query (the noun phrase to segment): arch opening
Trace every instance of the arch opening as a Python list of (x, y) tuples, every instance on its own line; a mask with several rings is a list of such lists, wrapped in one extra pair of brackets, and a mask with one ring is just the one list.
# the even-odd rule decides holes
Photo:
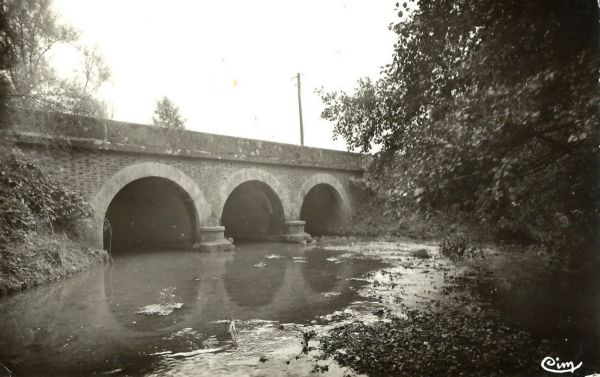
[(282, 203), (279, 197), (270, 186), (263, 182), (255, 180), (251, 180), (238, 185), (229, 195), (223, 207), (221, 219), (221, 223), (225, 228), (225, 237), (232, 237), (236, 240), (256, 241), (265, 240), (274, 240), (282, 234), (284, 222), (284, 212)]
[(334, 187), (325, 183), (320, 183), (311, 188), (305, 196), (302, 203), (300, 214), (300, 219), (306, 222), (305, 227), (305, 231), (313, 236), (330, 235), (338, 234), (342, 225), (343, 215), (342, 200), (340, 195)]
[(190, 247), (195, 240), (195, 231), (197, 222), (193, 200), (187, 192), (176, 183), (166, 178), (158, 177), (144, 177), (132, 181), (124, 186), (112, 199), (105, 214), (105, 222), (111, 227), (104, 227), (103, 240), (104, 248), (117, 252), (132, 251), (162, 248), (181, 248)]

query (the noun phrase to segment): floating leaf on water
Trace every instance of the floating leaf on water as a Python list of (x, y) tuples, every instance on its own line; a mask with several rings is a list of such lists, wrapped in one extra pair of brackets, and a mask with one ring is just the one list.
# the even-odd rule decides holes
[(172, 314), (175, 309), (179, 309), (183, 307), (183, 303), (168, 303), (164, 304), (154, 304), (143, 307), (135, 312), (139, 314), (150, 315), (166, 316)]

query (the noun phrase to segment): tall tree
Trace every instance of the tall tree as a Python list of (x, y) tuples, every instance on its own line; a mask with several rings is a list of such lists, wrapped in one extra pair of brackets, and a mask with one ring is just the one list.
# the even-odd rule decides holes
[(179, 114), (179, 109), (170, 99), (165, 96), (161, 99), (157, 101), (154, 112), (154, 116), (152, 120), (153, 124), (157, 126), (178, 129), (185, 129), (185, 119)]
[(500, 229), (505, 233), (542, 241), (562, 239), (566, 235), (578, 233), (580, 239), (591, 240), (598, 216), (597, 157), (599, 115), (598, 58), (598, 8), (595, 0), (501, 0), (420, 0), (410, 14), (391, 27), (398, 37), (391, 63), (385, 66), (378, 81), (360, 80), (355, 93), (323, 93), (325, 108), (322, 117), (335, 122), (335, 134), (344, 138), (351, 149), (370, 151), (375, 144), (381, 149), (369, 174), (371, 185), (384, 194), (396, 208), (413, 207), (427, 212), (446, 211), (464, 213), (477, 222), (483, 221)]
[[(78, 44), (79, 33), (71, 27), (61, 23), (57, 15), (51, 8), (51, 0), (6, 0), (6, 9), (7, 28), (11, 41), (11, 54), (15, 62), (7, 71), (7, 78), (9, 89), (9, 104), (18, 108), (58, 111), (79, 115), (102, 117), (106, 116), (106, 108), (103, 102), (96, 98), (96, 91), (110, 78), (110, 71), (101, 56), (95, 49), (89, 49)], [(81, 68), (72, 78), (63, 78), (58, 76), (49, 59), (50, 54), (61, 46), (70, 46), (80, 52)]]
[(6, 15), (6, 8), (4, 2), (0, 0), (0, 129), (4, 128), (8, 125), (7, 116), (8, 116), (7, 111), (8, 95), (7, 95), (9, 88), (7, 70), (13, 64), (14, 60), (11, 53), (11, 39), (9, 35), (8, 22)]

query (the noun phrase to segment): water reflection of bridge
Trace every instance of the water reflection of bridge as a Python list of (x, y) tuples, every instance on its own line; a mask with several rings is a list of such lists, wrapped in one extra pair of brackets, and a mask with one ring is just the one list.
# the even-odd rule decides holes
[[(105, 364), (112, 365), (140, 359), (141, 355), (154, 353), (166, 349), (176, 351), (189, 346), (172, 334), (185, 328), (192, 328), (204, 337), (212, 334), (226, 339), (226, 324), (209, 322), (232, 319), (241, 320), (257, 319), (278, 320), (284, 322), (306, 322), (320, 314), (327, 314), (349, 303), (352, 296), (348, 279), (367, 269), (359, 264), (347, 263), (334, 263), (324, 260), (329, 254), (297, 245), (279, 244), (250, 244), (233, 253), (202, 253), (158, 251), (149, 255), (129, 255), (116, 258), (116, 263), (84, 273), (58, 283), (6, 298), (0, 307), (5, 320), (0, 323), (0, 356), (5, 360), (27, 360), (27, 369), (52, 365), (57, 374), (68, 375), (74, 366), (78, 366), (78, 374), (101, 370)], [(183, 307), (164, 317), (135, 314), (140, 307), (161, 302), (161, 292), (170, 287), (173, 297), (162, 297), (167, 301), (184, 303)], [(285, 257), (280, 259), (265, 257), (275, 252)], [(304, 258), (308, 263), (294, 263), (293, 257)], [(341, 296), (326, 296), (325, 292), (342, 292)], [(267, 265), (261, 268), (253, 266), (261, 262)], [(194, 347), (202, 347), (201, 340)]]
[[(343, 292), (349, 285), (348, 279), (356, 274), (356, 266), (348, 263), (335, 263), (324, 260), (328, 255), (293, 245), (278, 245), (283, 258), (266, 258), (273, 253), (272, 247), (261, 250), (241, 250), (233, 254), (194, 254), (191, 260), (170, 261), (163, 253), (157, 253), (153, 258), (164, 258), (164, 262), (156, 259), (151, 266), (117, 265), (112, 272), (105, 275), (105, 292), (110, 312), (121, 313), (125, 307), (132, 313), (136, 307), (159, 302), (159, 291), (169, 287), (176, 287), (172, 301), (184, 303), (186, 309), (173, 313), (177, 319), (176, 327), (196, 327), (199, 321), (213, 321), (233, 318), (238, 320), (259, 319), (272, 319), (285, 321), (306, 320), (306, 314), (317, 312), (321, 306), (324, 313), (336, 295), (322, 295), (329, 292)], [(160, 273), (159, 268), (169, 268), (179, 273), (169, 279)], [(129, 328), (140, 328), (139, 319), (134, 326), (128, 319), (121, 324)], [(124, 287), (141, 287), (131, 292), (128, 288), (122, 296), (117, 292)], [(245, 248), (260, 248), (262, 244), (247, 244)], [(254, 267), (264, 262), (265, 267)], [(138, 282), (132, 283), (133, 275)], [(135, 275), (131, 274), (132, 269), (136, 271)]]

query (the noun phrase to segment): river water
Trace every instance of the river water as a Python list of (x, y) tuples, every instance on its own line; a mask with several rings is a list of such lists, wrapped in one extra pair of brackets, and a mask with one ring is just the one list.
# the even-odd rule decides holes
[[(114, 255), (111, 263), (61, 281), (0, 299), (0, 376), (9, 375), (2, 365), (9, 368), (15, 376), (85, 376), (89, 375), (144, 376), (307, 376), (317, 363), (318, 352), (301, 353), (302, 331), (315, 330), (318, 336), (342, 322), (387, 320), (388, 315), (402, 316), (406, 307), (442, 311), (458, 307), (469, 312), (488, 306), (506, 323), (530, 333), (537, 339), (559, 339), (563, 345), (555, 350), (557, 355), (568, 355), (589, 365), (597, 359), (600, 348), (600, 282), (593, 267), (588, 274), (574, 276), (547, 272), (545, 259), (533, 253), (501, 253), (487, 249), (486, 259), (456, 263), (441, 257), (435, 245), (410, 242), (350, 242), (341, 240), (339, 245), (329, 244), (312, 247), (277, 243), (252, 243), (239, 245), (234, 252), (208, 254), (189, 251), (160, 250)], [(330, 361), (326, 376), (355, 375)], [(464, 286), (477, 288), (470, 295)], [(475, 284), (465, 284), (466, 279), (476, 279)], [(318, 346), (314, 340), (309, 345)]]
[(161, 250), (114, 255), (112, 264), (98, 267), (65, 280), (0, 299), (0, 361), (17, 376), (120, 375), (211, 375), (216, 373), (248, 375), (254, 366), (261, 366), (260, 356), (268, 349), (270, 358), (279, 351), (283, 361), (273, 368), (272, 374), (277, 375), (280, 367), (294, 371), (295, 356), (300, 350), (301, 331), (291, 324), (305, 325), (344, 308), (359, 299), (357, 291), (365, 282), (354, 278), (384, 266), (382, 262), (368, 258), (336, 258), (343, 252), (282, 243), (255, 243), (241, 245), (232, 253), (199, 253), (191, 251)]

